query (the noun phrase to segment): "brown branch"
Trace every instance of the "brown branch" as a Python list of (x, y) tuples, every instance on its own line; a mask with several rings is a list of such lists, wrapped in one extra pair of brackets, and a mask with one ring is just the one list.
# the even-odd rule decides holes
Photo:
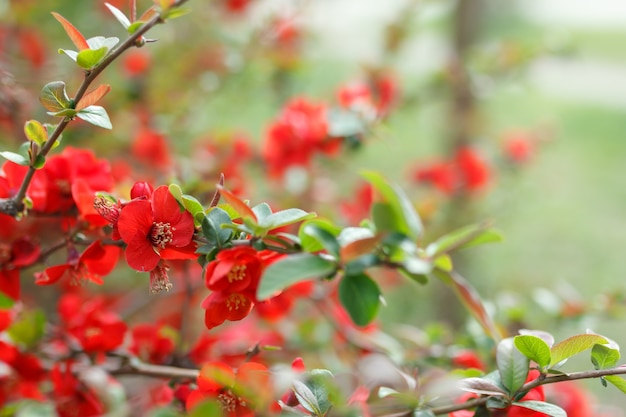
[(147, 364), (133, 358), (124, 365), (118, 369), (109, 371), (111, 375), (138, 375), (150, 377), (176, 379), (180, 378), (187, 379), (191, 379), (195, 380), (199, 374), (199, 370), (170, 366)]

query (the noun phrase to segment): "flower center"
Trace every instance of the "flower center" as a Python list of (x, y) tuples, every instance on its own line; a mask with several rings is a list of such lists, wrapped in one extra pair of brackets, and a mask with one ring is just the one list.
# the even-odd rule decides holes
[(154, 222), (151, 229), (150, 233), (149, 238), (151, 242), (155, 248), (164, 249), (168, 243), (170, 243), (173, 239), (173, 232), (175, 229), (168, 223), (158, 222)]
[(226, 300), (226, 305), (229, 311), (235, 310), (239, 310), (238, 309), (246, 304), (246, 299), (243, 295), (235, 293), (229, 296)]
[(246, 270), (246, 265), (235, 265), (229, 272), (227, 275), (228, 282), (231, 283), (234, 281), (240, 281), (244, 279), (245, 278)]
[(235, 412), (237, 405), (246, 406), (246, 403), (241, 398), (237, 397), (229, 390), (220, 393), (217, 398), (223, 411), (230, 412)]

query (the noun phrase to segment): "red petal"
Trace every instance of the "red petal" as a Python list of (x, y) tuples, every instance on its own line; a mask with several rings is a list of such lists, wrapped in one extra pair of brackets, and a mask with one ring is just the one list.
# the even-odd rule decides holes
[(136, 200), (128, 203), (121, 211), (117, 225), (119, 233), (122, 239), (127, 243), (134, 239), (137, 234), (143, 235), (147, 239), (153, 224), (152, 209), (149, 201), (143, 200)]
[(153, 270), (157, 265), (161, 257), (155, 252), (153, 247), (145, 235), (138, 234), (129, 242), (125, 252), (126, 261), (130, 267), (136, 270), (144, 272)]
[(82, 254), (79, 261), (86, 266), (90, 273), (102, 276), (108, 275), (115, 267), (121, 252), (121, 248), (111, 245), (103, 245), (101, 241), (96, 241), (89, 246)]
[(170, 192), (167, 186), (163, 185), (155, 189), (152, 195), (152, 208), (154, 215), (154, 220), (157, 222), (169, 223), (173, 225), (179, 221), (182, 213), (181, 208), (178, 202)]
[(7, 296), (14, 300), (19, 300), (20, 296), (20, 284), (19, 269), (6, 269), (4, 270), (0, 270), (0, 292), (4, 293)]
[(67, 264), (61, 264), (63, 265), (58, 265), (47, 268), (40, 274), (36, 274), (36, 278), (35, 283), (39, 285), (48, 285), (53, 284), (60, 280), (68, 269), (72, 267)]

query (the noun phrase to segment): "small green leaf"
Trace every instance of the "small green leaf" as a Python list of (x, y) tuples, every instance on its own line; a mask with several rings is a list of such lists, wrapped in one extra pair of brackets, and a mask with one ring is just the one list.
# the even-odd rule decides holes
[(453, 264), (452, 260), (450, 256), (446, 254), (438, 256), (434, 261), (433, 264), (435, 267), (447, 272), (449, 272), (453, 270)]
[(620, 358), (620, 352), (618, 349), (614, 349), (608, 346), (600, 344), (597, 344), (593, 346), (591, 353), (591, 360), (596, 370), (612, 368), (615, 367)]
[(97, 66), (104, 58), (108, 54), (109, 49), (105, 47), (102, 47), (97, 49), (86, 49), (79, 52), (76, 58), (77, 64), (82, 68), (88, 70), (93, 68)]
[(339, 285), (339, 299), (354, 323), (360, 326), (365, 326), (371, 322), (377, 315), (380, 305), (380, 299), (381, 293), (377, 284), (367, 275), (362, 273), (355, 275), (347, 275), (343, 277)]
[(191, 12), (191, 9), (182, 7), (178, 7), (174, 8), (171, 8), (164, 12), (161, 16), (163, 20), (169, 20), (181, 17)]
[(78, 54), (78, 52), (71, 50), (62, 49), (58, 49), (58, 53), (67, 55), (69, 58), (76, 62)]
[(40, 93), (39, 100), (46, 109), (52, 112), (57, 112), (71, 107), (72, 103), (68, 96), (67, 96), (65, 83), (61, 81), (55, 81), (47, 84), (43, 87)]
[(42, 146), (48, 139), (48, 133), (46, 128), (39, 121), (35, 120), (30, 120), (25, 123), (24, 128), (24, 132), (28, 140), (35, 142), (37, 145)]
[(313, 219), (305, 222), (300, 226), (298, 234), (300, 241), (300, 243), (304, 251), (311, 252), (317, 252), (325, 248), (324, 243), (321, 241), (314, 235), (304, 232), (305, 228), (310, 225), (315, 228), (323, 230), (328, 234), (336, 238), (341, 231), (341, 229), (329, 221), (321, 219)]
[(228, 228), (224, 228), (223, 225), (228, 225), (232, 224), (232, 220), (226, 212), (218, 207), (215, 207), (207, 213), (202, 222), (202, 228), (203, 234), (211, 245), (222, 249), (230, 240), (232, 236), (232, 230)]
[(402, 228), (401, 224), (402, 220), (390, 204), (378, 202), (371, 205), (372, 218), (377, 232), (396, 232)]
[(128, 26), (127, 30), (129, 35), (131, 35), (135, 33), (140, 27), (142, 27), (145, 22), (141, 21), (136, 21), (134, 22)]
[(182, 189), (180, 185), (173, 183), (175, 184), (171, 184), (168, 186), (168, 190), (173, 197), (177, 200), (180, 205), (183, 205), (183, 193)]
[(567, 413), (562, 408), (558, 406), (553, 404), (540, 401), (531, 401), (527, 401), (513, 402), (513, 405), (542, 413), (552, 417), (567, 417)]
[(626, 380), (617, 375), (608, 375), (604, 377), (606, 381), (610, 382), (610, 383), (616, 387), (621, 391), (626, 394)]
[(301, 406), (314, 415), (318, 417), (324, 416), (317, 398), (311, 389), (304, 383), (298, 380), (294, 380), (293, 385), (293, 390), (296, 397)]
[(17, 153), (12, 152), (8, 151), (2, 151), (1, 153), (0, 151), (0, 156), (1, 156), (6, 159), (19, 165), (25, 166), (29, 166), (30, 162), (29, 158)]
[(71, 119), (76, 116), (77, 112), (76, 110), (72, 108), (67, 108), (69, 109), (65, 109), (55, 112), (47, 112), (48, 115), (55, 117), (62, 117)]
[(257, 298), (260, 302), (273, 296), (278, 292), (293, 284), (310, 279), (325, 277), (334, 273), (337, 268), (336, 262), (321, 257), (310, 253), (301, 253), (290, 255), (270, 264), (264, 271), (257, 292)]
[(423, 229), (421, 221), (414, 207), (404, 192), (399, 187), (390, 184), (378, 173), (371, 171), (367, 171), (362, 174), (382, 196), (383, 202), (388, 203), (394, 213), (395, 221), (398, 225), (397, 231), (406, 235), (414, 239), (418, 238), (422, 233)]
[(551, 355), (550, 348), (546, 342), (537, 336), (527, 335), (519, 335), (514, 337), (514, 342), (517, 349), (529, 359), (537, 363), (542, 368), (547, 367), (551, 361)]
[(550, 367), (553, 367), (563, 361), (575, 355), (591, 348), (597, 344), (606, 344), (609, 342), (603, 337), (596, 334), (580, 334), (568, 338), (558, 343), (552, 347), (551, 352), (552, 358), (550, 363)]
[(12, 308), (15, 302), (14, 300), (2, 292), (0, 292), (0, 309), (4, 310)]
[(33, 168), (38, 169), (42, 169), (44, 166), (46, 161), (46, 157), (45, 156), (40, 154), (41, 155), (37, 155), (33, 164)]
[(281, 227), (285, 226), (312, 218), (316, 216), (316, 213), (309, 213), (300, 209), (294, 208), (284, 210), (273, 213), (262, 219), (257, 218), (259, 227), (269, 231)]
[(182, 196), (182, 202), (185, 209), (191, 213), (193, 217), (195, 226), (200, 226), (204, 218), (204, 208), (202, 205), (195, 197), (186, 194)]
[(87, 107), (76, 114), (76, 116), (85, 121), (96, 126), (107, 129), (112, 129), (112, 125), (108, 115), (105, 109), (100, 106), (93, 105)]
[(33, 310), (22, 313), (21, 315), (17, 320), (12, 323), (8, 330), (8, 334), (13, 341), (27, 348), (31, 347), (37, 343), (44, 334), (45, 316), (43, 312), (39, 310)]
[(346, 275), (354, 275), (362, 273), (367, 269), (375, 266), (380, 265), (381, 261), (377, 255), (373, 254), (365, 254), (345, 264), (344, 269)]
[(526, 381), (529, 370), (529, 359), (520, 352), (515, 346), (513, 338), (506, 338), (501, 341), (497, 347), (496, 357), (497, 367), (500, 374), (502, 385), (512, 394), (516, 392)]
[(442, 236), (432, 243), (426, 248), (426, 251), (429, 256), (434, 256), (463, 248), (471, 247), (480, 243), (486, 243), (489, 241), (496, 241), (496, 233), (487, 229), (488, 224), (473, 224), (461, 228), (446, 234)]
[[(330, 232), (316, 224), (312, 223), (306, 223), (299, 229), (299, 236), (304, 237), (308, 237), (314, 240), (319, 245), (314, 245), (315, 251), (317, 251), (323, 248), (329, 253), (336, 257), (339, 257), (340, 246), (335, 236)], [(310, 241), (308, 238), (307, 243)]]
[(461, 389), (465, 391), (470, 392), (481, 395), (498, 396), (507, 396), (507, 393), (496, 383), (489, 379), (475, 377), (477, 378), (468, 378), (461, 381)]
[(221, 404), (216, 400), (208, 400), (204, 401), (191, 409), (187, 416), (190, 417), (223, 416)]
[(253, 209), (252, 210), (256, 216), (256, 217), (259, 222), (271, 215), (272, 213), (271, 207), (266, 203), (261, 203), (251, 208)]

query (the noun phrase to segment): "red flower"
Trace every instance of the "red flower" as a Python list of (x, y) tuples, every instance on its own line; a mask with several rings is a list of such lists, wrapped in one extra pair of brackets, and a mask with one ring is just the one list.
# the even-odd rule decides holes
[(565, 410), (568, 417), (588, 417), (596, 415), (593, 410), (591, 399), (589, 394), (584, 390), (576, 382), (570, 381), (565, 382), (560, 382), (556, 384), (551, 384), (546, 386), (547, 396), (547, 401), (556, 404)]
[(165, 362), (171, 355), (175, 347), (172, 338), (166, 335), (167, 327), (162, 325), (146, 324), (140, 324), (133, 327), (131, 331), (132, 339), (132, 343), (129, 350), (143, 360), (148, 362), (160, 364)]
[(50, 373), (50, 378), (53, 385), (53, 398), (56, 405), (56, 410), (60, 417), (73, 417), (80, 416), (84, 417), (101, 416), (105, 411), (104, 406), (94, 391), (85, 384), (75, 377), (71, 369), (71, 363), (65, 363), (65, 369), (61, 370), (61, 364), (56, 363)]
[(150, 67), (151, 61), (150, 55), (145, 51), (140, 49), (132, 49), (123, 57), (123, 68), (125, 72), (128, 76), (133, 77), (139, 76), (145, 73), (148, 69)]
[(531, 136), (528, 132), (522, 131), (514, 131), (506, 134), (503, 146), (505, 156), (511, 161), (515, 163), (521, 164), (529, 161), (533, 155), (535, 151)]
[(168, 145), (166, 137), (162, 134), (148, 127), (142, 127), (135, 136), (132, 145), (132, 153), (135, 158), (145, 164), (151, 167), (162, 170), (167, 170), (171, 165), (170, 151)]
[(205, 326), (209, 329), (219, 326), (227, 320), (232, 321), (238, 321), (243, 319), (249, 314), (253, 307), (254, 303), (250, 296), (243, 293), (230, 293), (218, 291), (212, 293), (204, 299), (201, 306), (205, 309)]
[(278, 119), (268, 130), (263, 148), (263, 156), (268, 166), (270, 176), (277, 178), (281, 177), (288, 168), (295, 166), (308, 167), (313, 154), (317, 150), (323, 151), (327, 145), (328, 131), (326, 108), (323, 104), (312, 103), (303, 98), (297, 98), (287, 103)]
[[(49, 285), (55, 283), (64, 277), (68, 278), (71, 284), (77, 284), (88, 280), (99, 285), (104, 284), (101, 277), (108, 275), (115, 267), (121, 251), (120, 247), (109, 245), (103, 245), (101, 241), (96, 241), (87, 247), (80, 257), (75, 256), (70, 256), (68, 263), (47, 268), (41, 273), (35, 274), (36, 280), (36, 284), (43, 285)], [(74, 248), (71, 252), (76, 252)]]
[(94, 353), (102, 357), (104, 353), (113, 350), (122, 344), (127, 329), (126, 325), (116, 313), (107, 309), (102, 299), (94, 298), (86, 302), (77, 295), (73, 294), (66, 294), (59, 301), (58, 306), (59, 314), (65, 323), (68, 333), (76, 338), (86, 353)]
[(150, 199), (134, 200), (128, 203), (121, 211), (118, 222), (118, 230), (123, 241), (127, 243), (126, 258), (128, 265), (139, 271), (151, 271), (156, 267), (162, 257), (167, 258), (166, 250), (171, 249), (183, 248), (190, 245), (194, 231), (193, 219), (190, 213), (181, 209), (177, 201), (170, 193), (167, 186), (160, 186), (155, 190)]
[(40, 252), (40, 248), (32, 243), (27, 237), (16, 239), (11, 245), (0, 243), (0, 292), (14, 300), (20, 300), (20, 285), (19, 268), (31, 265), (39, 258)]
[(220, 362), (210, 362), (203, 366), (197, 379), (198, 389), (190, 393), (186, 401), (186, 407), (188, 411), (204, 400), (217, 400), (221, 407), (224, 417), (253, 417), (256, 411), (265, 410), (271, 404), (270, 397), (271, 393), (268, 389), (270, 382), (270, 375), (266, 366), (255, 362), (248, 362), (241, 365), (236, 372), (229, 366)]
[(255, 290), (261, 275), (262, 267), (262, 262), (256, 250), (248, 246), (241, 246), (221, 251), (217, 254), (216, 259), (207, 265), (205, 276), (205, 281), (207, 288), (213, 291), (225, 291), (230, 293), (241, 292), (248, 290)]
[(457, 353), (452, 359), (452, 365), (462, 368), (473, 368), (485, 371), (486, 369), (485, 365), (475, 352), (470, 350), (465, 350)]
[(485, 162), (473, 148), (465, 147), (458, 150), (455, 156), (455, 163), (460, 176), (461, 181), (466, 190), (470, 191), (482, 188), (487, 184), (490, 178), (490, 173), (488, 165)]
[(437, 189), (446, 194), (451, 194), (456, 190), (457, 184), (457, 179), (454, 167), (451, 163), (437, 161), (425, 166), (420, 167), (414, 172), (414, 177), (417, 182), (430, 183)]

